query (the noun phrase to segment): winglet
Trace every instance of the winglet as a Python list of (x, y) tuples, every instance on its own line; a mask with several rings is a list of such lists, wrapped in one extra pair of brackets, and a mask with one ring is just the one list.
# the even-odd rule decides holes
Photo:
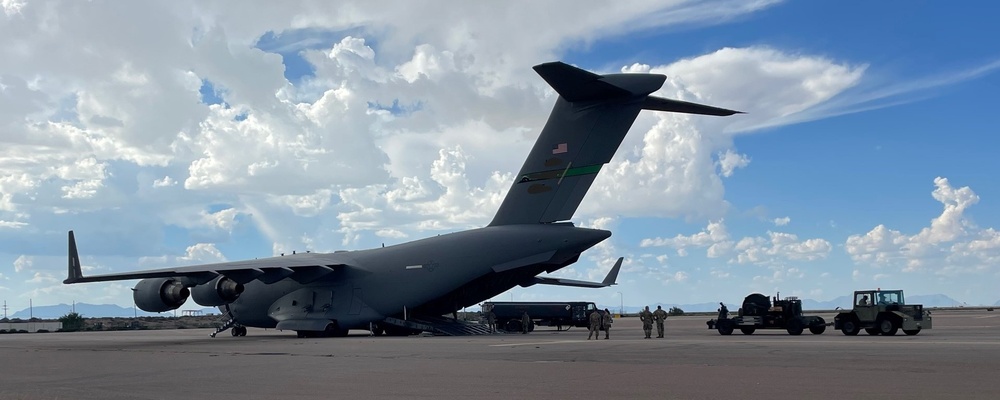
[(68, 276), (66, 280), (64, 280), (64, 284), (69, 284), (74, 283), (83, 278), (80, 260), (78, 253), (73, 231), (71, 229), (68, 233)]
[(610, 286), (616, 284), (617, 277), (621, 267), (624, 257), (619, 257), (615, 264), (609, 272), (609, 273), (603, 281), (602, 284), (605, 286)]

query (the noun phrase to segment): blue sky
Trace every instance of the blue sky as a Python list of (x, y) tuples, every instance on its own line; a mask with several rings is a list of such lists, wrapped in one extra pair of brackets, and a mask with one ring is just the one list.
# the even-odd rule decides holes
[[(45, 17), (43, 3), (5, 2), (0, 27), (0, 99), (0, 293), (12, 308), (72, 301), (129, 305), (132, 282), (63, 286), (66, 229), (76, 229), (88, 274), (268, 256), (293, 250), (363, 249), (487, 224), (543, 123), (554, 98), (530, 66), (558, 59), (596, 72), (657, 72), (671, 78), (658, 95), (744, 110), (746, 115), (717, 119), (643, 113), (572, 221), (612, 230), (614, 236), (556, 275), (599, 281), (619, 255), (627, 260), (616, 289), (518, 288), (498, 298), (565, 300), (571, 297), (618, 305), (620, 291), (629, 306), (662, 303), (736, 302), (749, 292), (780, 292), (824, 301), (867, 287), (899, 287), (912, 294), (943, 294), (973, 305), (1000, 301), (1000, 187), (995, 180), (998, 124), (992, 115), (1000, 79), (1000, 56), (992, 2), (963, 7), (937, 2), (722, 1), (667, 4), (629, 3), (578, 5), (557, 21), (544, 16), (565, 5), (429, 7), (414, 3), (389, 10), (362, 3), (351, 6), (304, 2), (282, 7), (260, 2), (252, 15), (230, 5), (189, 2), (135, 5), (111, 14), (104, 4), (52, 4), (53, 16)], [(616, 199), (613, 182), (641, 189), (632, 201)]]

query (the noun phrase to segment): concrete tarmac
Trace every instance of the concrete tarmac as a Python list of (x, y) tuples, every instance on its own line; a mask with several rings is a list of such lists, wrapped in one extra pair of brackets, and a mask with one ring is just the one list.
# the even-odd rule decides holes
[(225, 333), (209, 339), (209, 330), (176, 330), (22, 334), (0, 335), (0, 399), (304, 399), (327, 398), (574, 398), (747, 399), (1000, 399), (1000, 312), (974, 311), (942, 311), (934, 313), (934, 328), (913, 336), (846, 336), (831, 328), (821, 335), (788, 336), (784, 331), (759, 331), (752, 335), (721, 336), (704, 324), (710, 317), (672, 317), (667, 320), (665, 339), (645, 339), (637, 318), (617, 318), (609, 340), (586, 340), (587, 331), (581, 327), (562, 332), (542, 327), (531, 333), (465, 337), (368, 337), (366, 332), (354, 331), (348, 338), (295, 338), (295, 333), (250, 328), (247, 337), (232, 337)]

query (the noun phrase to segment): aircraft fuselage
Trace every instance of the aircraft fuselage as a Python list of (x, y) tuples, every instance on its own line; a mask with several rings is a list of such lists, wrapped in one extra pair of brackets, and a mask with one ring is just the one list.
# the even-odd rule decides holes
[[(520, 269), (528, 268), (527, 278), (533, 277), (540, 268), (550, 272), (574, 262), (579, 254), (610, 236), (608, 231), (574, 227), (569, 224), (527, 224), (488, 227), (442, 235), (388, 247), (328, 254), (331, 262), (348, 266), (314, 282), (303, 284), (287, 279), (271, 284), (254, 281), (247, 284), (244, 293), (229, 307), (237, 322), (245, 326), (272, 328), (282, 321), (291, 319), (334, 320), (343, 328), (367, 327), (368, 323), (422, 308), (432, 302), (442, 303), (441, 294), (457, 292), (476, 280), (491, 274), (515, 273)], [(481, 293), (466, 294), (447, 306), (452, 311), (491, 298), (500, 288), (494, 287)], [(511, 281), (503, 284), (502, 291), (524, 282)]]

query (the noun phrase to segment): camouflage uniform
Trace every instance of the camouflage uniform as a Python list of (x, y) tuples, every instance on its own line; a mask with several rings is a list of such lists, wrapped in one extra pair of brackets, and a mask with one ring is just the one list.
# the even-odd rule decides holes
[(599, 340), (599, 334), (602, 318), (601, 311), (595, 311), (590, 314), (589, 319), (589, 328), (588, 341), (593, 336)]
[(643, 330), (645, 334), (645, 338), (650, 338), (651, 336), (653, 315), (650, 311), (647, 305), (644, 310), (639, 313), (639, 317), (643, 323)]
[(490, 333), (495, 333), (496, 331), (496, 318), (495, 314), (491, 311), (490, 310), (487, 314), (487, 320)]
[(605, 339), (609, 339), (609, 335), (611, 326), (613, 322), (611, 314), (609, 310), (605, 309), (601, 322), (605, 331)]
[(522, 334), (524, 334), (528, 333), (530, 327), (531, 321), (531, 320), (526, 311), (522, 315)]
[(665, 320), (668, 316), (666, 311), (662, 310), (661, 306), (657, 306), (657, 310), (653, 312), (653, 319), (656, 324), (657, 332), (658, 335), (657, 338), (664, 338), (664, 324)]

